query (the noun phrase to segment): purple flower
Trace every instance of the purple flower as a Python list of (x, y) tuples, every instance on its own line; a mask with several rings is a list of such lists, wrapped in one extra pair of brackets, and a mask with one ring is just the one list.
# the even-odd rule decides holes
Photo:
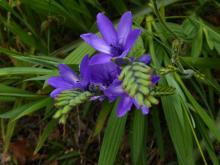
[(60, 64), (58, 65), (59, 71), (59, 76), (55, 76), (48, 79), (47, 83), (55, 88), (57, 88), (51, 92), (50, 96), (53, 98), (54, 98), (60, 93), (65, 90), (78, 89), (85, 90), (88, 88), (89, 82), (89, 67), (88, 69), (89, 57), (87, 56), (85, 56), (82, 61), (80, 65), (80, 77), (77, 76), (75, 72), (73, 72), (71, 68), (64, 64)]
[(93, 56), (90, 61), (89, 63), (90, 75), (90, 79), (92, 83), (98, 84), (102, 84), (104, 86), (108, 86), (117, 78), (120, 73), (121, 69), (120, 70), (119, 66), (112, 62), (111, 61), (103, 64), (104, 63), (99, 63), (99, 57), (102, 57), (102, 55), (98, 54), (94, 56)]
[[(55, 76), (48, 79), (47, 83), (55, 88), (57, 88), (49, 95), (54, 98), (60, 93), (65, 90), (77, 89), (84, 90), (88, 90), (92, 92), (96, 92), (98, 86), (101, 90), (105, 89), (116, 79), (120, 72), (120, 68), (114, 63), (113, 62), (109, 62), (106, 64), (96, 64), (96, 58), (97, 57), (89, 59), (88, 55), (86, 55), (81, 62), (80, 67), (80, 77), (77, 76), (75, 72), (73, 72), (71, 68), (64, 64), (60, 64), (58, 65), (59, 71), (59, 76)], [(99, 98), (99, 96), (95, 96), (94, 98), (91, 99)]]
[(119, 22), (117, 29), (117, 32), (111, 21), (102, 13), (98, 13), (97, 16), (97, 22), (98, 28), (103, 38), (91, 33), (82, 34), (80, 37), (86, 42), (100, 52), (102, 53), (97, 55), (97, 63), (105, 63), (110, 62), (113, 57), (116, 58), (122, 58), (126, 56), (132, 47), (141, 32), (139, 29), (136, 29), (132, 30), (132, 16), (131, 12), (127, 12), (125, 13), (124, 13)]

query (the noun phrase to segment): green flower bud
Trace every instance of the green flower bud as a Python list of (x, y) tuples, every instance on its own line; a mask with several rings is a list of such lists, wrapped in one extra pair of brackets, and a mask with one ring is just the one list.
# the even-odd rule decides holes
[(62, 110), (57, 110), (55, 114), (54, 113), (53, 118), (58, 119), (62, 114)]
[(59, 118), (59, 123), (64, 124), (66, 124), (67, 116), (66, 115), (62, 115), (60, 119)]
[(144, 105), (145, 105), (149, 108), (152, 106), (150, 101), (148, 101), (145, 97), (144, 101)]
[(138, 88), (138, 85), (137, 84), (133, 84), (133, 87), (132, 85), (130, 89), (129, 87), (129, 95), (133, 96), (134, 97), (137, 92)]
[(152, 70), (150, 67), (143, 67), (138, 65), (134, 65), (133, 67), (132, 65), (132, 69), (136, 72), (137, 71), (149, 74), (150, 72), (151, 74)]
[(62, 114), (65, 114), (69, 112), (70, 110), (71, 112), (72, 107), (68, 105), (64, 107), (61, 111)]
[(149, 74), (144, 73), (140, 72), (135, 72), (134, 75), (136, 77), (139, 79), (150, 80), (151, 80), (151, 75)]
[(144, 95), (148, 95), (150, 92), (149, 88), (146, 86), (141, 86), (143, 85), (139, 86), (139, 92), (143, 93)]
[(138, 79), (137, 78), (137, 83), (138, 83), (144, 86), (150, 86), (152, 83), (150, 80)]
[(122, 80), (129, 70), (130, 70), (131, 66), (127, 66), (125, 67), (124, 67), (121, 73), (118, 78), (120, 80)]
[(135, 96), (135, 98), (137, 101), (139, 105), (144, 105), (144, 98), (142, 94), (141, 93), (137, 93)]
[(159, 102), (156, 98), (151, 95), (150, 95), (146, 98), (153, 104), (158, 104)]
[(58, 107), (64, 106), (69, 104), (69, 100), (62, 100), (64, 101), (59, 101), (55, 103), (55, 106)]

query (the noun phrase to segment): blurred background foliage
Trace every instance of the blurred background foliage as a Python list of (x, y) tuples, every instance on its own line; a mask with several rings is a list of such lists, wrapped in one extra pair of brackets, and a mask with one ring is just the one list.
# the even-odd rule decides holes
[[(220, 116), (219, 112), (220, 72), (220, 3), (216, 0), (155, 0), (151, 1), (143, 0), (107, 0), (103, 1), (95, 0), (0, 0), (0, 154), (1, 164), (27, 164), (64, 165), (81, 164), (92, 165), (97, 164), (101, 165), (124, 164), (142, 165), (149, 164), (180, 164), (184, 165), (199, 164), (219, 164), (220, 144)], [(87, 103), (71, 111), (68, 115), (68, 119), (65, 125), (59, 124), (52, 116), (56, 110), (53, 104), (53, 100), (48, 96), (52, 88), (47, 85), (45, 80), (49, 77), (57, 74), (56, 67), (58, 63), (65, 63), (78, 71), (78, 65), (85, 54), (93, 55), (95, 51), (80, 39), (79, 35), (86, 32), (97, 32), (95, 20), (96, 14), (101, 11), (117, 23), (122, 13), (128, 10), (132, 10), (134, 26), (142, 29), (142, 35), (129, 55), (138, 57), (145, 52), (151, 53), (154, 68), (163, 76), (160, 85), (170, 85), (176, 89), (175, 94), (170, 96), (162, 96), (159, 105), (152, 108), (149, 116), (142, 116), (139, 111), (134, 110), (122, 118), (117, 118), (115, 112), (116, 105), (107, 102)]]

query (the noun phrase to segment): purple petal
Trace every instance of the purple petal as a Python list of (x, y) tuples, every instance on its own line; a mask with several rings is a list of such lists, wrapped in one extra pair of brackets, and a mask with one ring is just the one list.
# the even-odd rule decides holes
[(91, 82), (99, 84), (99, 83), (103, 83), (102, 84), (107, 86), (111, 84), (112, 83), (114, 79), (116, 79), (120, 71), (120, 69), (116, 64), (112, 62), (109, 62), (104, 64), (90, 65), (90, 74)]
[(148, 54), (146, 54), (142, 56), (139, 58), (139, 61), (144, 63), (148, 65), (149, 63), (150, 65), (151, 60), (151, 56)]
[(130, 11), (126, 12), (122, 15), (122, 16), (118, 25), (118, 35), (119, 43), (124, 46), (128, 36), (132, 29), (132, 15)]
[(84, 41), (97, 50), (104, 53), (110, 54), (111, 50), (111, 48), (104, 40), (100, 38), (96, 35), (91, 33), (88, 33), (84, 34), (80, 35), (80, 36)]
[(130, 50), (137, 39), (141, 33), (141, 30), (137, 29), (136, 29), (131, 32), (129, 34), (126, 41), (125, 46), (125, 51), (126, 49)]
[(113, 80), (115, 81), (106, 89), (104, 91), (105, 97), (106, 95), (109, 99), (111, 101), (115, 100), (118, 96), (124, 96), (125, 94), (124, 90), (122, 88), (121, 83), (120, 81), (116, 79), (117, 80)]
[(48, 84), (56, 88), (59, 88), (72, 87), (72, 84), (66, 81), (61, 77), (50, 77), (47, 81)]
[(89, 63), (89, 65), (91, 65), (102, 64), (111, 62), (112, 57), (110, 55), (102, 53), (100, 53), (95, 55), (91, 58), (91, 59)]
[[(63, 91), (66, 90), (68, 90), (68, 88), (59, 88), (58, 88), (54, 90), (50, 93), (50, 97), (55, 98), (57, 98), (55, 97)], [(69, 90), (70, 89), (72, 88), (69, 88)]]
[(87, 54), (82, 60), (80, 66), (80, 77), (81, 75), (80, 79), (81, 78), (80, 82), (83, 88), (86, 88), (88, 86), (90, 77), (89, 66), (89, 57)]
[(98, 15), (97, 13), (97, 22), (98, 28), (103, 37), (107, 43), (114, 44), (112, 45), (118, 44), (118, 40), (117, 33), (115, 29), (113, 24), (112, 23), (103, 13), (99, 13)]
[(118, 117), (122, 117), (131, 109), (132, 105), (132, 98), (128, 96), (124, 96), (123, 98), (122, 96), (119, 102), (119, 104), (117, 108), (117, 115)]
[(154, 86), (160, 79), (160, 77), (156, 75), (152, 75), (151, 80)]
[(141, 108), (143, 116), (144, 115), (150, 114), (149, 113), (149, 108), (145, 106), (142, 106)]
[(59, 70), (59, 73), (62, 78), (66, 81), (70, 83), (74, 83), (78, 81), (79, 81), (79, 79), (77, 75), (73, 72), (71, 68), (70, 69), (67, 65), (63, 64), (59, 64), (58, 66)]

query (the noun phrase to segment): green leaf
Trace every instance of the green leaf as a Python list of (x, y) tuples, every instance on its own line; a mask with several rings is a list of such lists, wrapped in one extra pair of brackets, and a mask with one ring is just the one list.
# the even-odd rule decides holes
[(160, 96), (165, 95), (170, 95), (175, 94), (175, 88), (170, 86), (163, 86), (159, 85), (155, 87), (153, 91), (154, 91), (154, 95)]
[(201, 26), (200, 26), (196, 36), (195, 37), (192, 42), (191, 56), (193, 57), (193, 62), (195, 62), (198, 58), (200, 55), (202, 50), (203, 36), (203, 30)]
[(208, 30), (204, 27), (203, 30), (204, 33), (206, 38), (207, 43), (210, 49), (213, 50), (214, 46), (214, 44), (212, 39), (209, 34)]
[(31, 92), (18, 88), (5, 85), (6, 84), (1, 84), (0, 82), (0, 93), (6, 93), (11, 94), (15, 93), (20, 94), (33, 94)]
[(7, 125), (5, 138), (4, 141), (4, 147), (3, 145), (4, 149), (4, 153), (6, 153), (8, 150), (11, 139), (13, 135), (16, 124), (16, 121), (14, 121), (10, 119)]
[(52, 119), (47, 125), (44, 129), (42, 134), (40, 136), (38, 140), (38, 142), (34, 151), (34, 154), (36, 154), (42, 147), (49, 135), (53, 130), (56, 126), (58, 122), (58, 120), (56, 120)]
[(160, 120), (161, 122), (160, 117), (158, 111), (160, 109), (153, 109), (151, 110), (152, 114), (152, 119), (155, 135), (156, 139), (156, 143), (160, 154), (160, 159), (163, 160), (164, 160), (165, 156), (164, 143), (161, 126), (160, 125)]
[(0, 76), (19, 75), (17, 74), (22, 75), (38, 74), (49, 74), (53, 73), (53, 70), (45, 69), (41, 68), (27, 67), (9, 67), (5, 68), (1, 68), (0, 71)]
[(219, 70), (220, 69), (219, 65), (220, 67), (220, 58), (212, 57), (199, 57), (196, 59), (197, 60), (193, 62), (193, 57), (181, 57), (180, 59), (184, 66), (189, 66), (187, 67), (191, 66), (201, 68), (206, 68), (215, 69)]
[(112, 108), (111, 104), (110, 106), (108, 102), (103, 102), (102, 107), (102, 109), (100, 111), (97, 119), (95, 128), (93, 136), (97, 136), (102, 130), (103, 128), (107, 117), (110, 112), (110, 111)]
[(12, 119), (15, 120), (17, 120), (22, 117), (26, 115), (30, 115), (31, 113), (36, 112), (36, 111), (41, 109), (42, 108), (47, 106), (52, 103), (52, 99), (48, 97), (48, 98), (41, 99), (35, 102), (34, 102), (24, 110)]
[(98, 163), (98, 165), (113, 165), (115, 162), (116, 158), (121, 142), (122, 138), (124, 134), (126, 121), (127, 120), (127, 116), (125, 116), (121, 118), (117, 117), (116, 111), (118, 103), (119, 102), (116, 102), (109, 119), (106, 130), (105, 131), (104, 137), (101, 148)]
[(140, 110), (134, 110), (134, 116), (131, 127), (130, 140), (131, 138), (131, 152), (132, 164), (135, 165), (143, 165), (147, 164), (146, 155), (146, 129), (147, 127), (146, 116), (142, 114)]
[(69, 64), (79, 64), (85, 55), (92, 55), (95, 51), (92, 47), (85, 43), (82, 43), (81, 45), (72, 52), (64, 59), (64, 63)]
[(116, 0), (111, 0), (112, 3), (114, 7), (118, 12), (120, 14), (121, 14), (126, 11), (128, 10), (124, 1), (125, 0), (120, 0), (114, 1)]
[(177, 75), (177, 79), (182, 88), (184, 92), (188, 98), (194, 109), (197, 114), (198, 112), (198, 114), (206, 125), (210, 130), (213, 134), (216, 139), (220, 142), (220, 132), (216, 125), (214, 121), (206, 112), (198, 103), (195, 99), (187, 89), (179, 77)]
[(0, 118), (9, 119), (7, 118), (11, 119), (9, 118), (14, 118), (20, 114), (28, 108), (32, 106), (33, 104), (34, 103), (30, 103), (28, 104), (24, 104), (26, 105), (19, 106), (11, 110), (4, 113), (2, 113), (0, 114)]
[(30, 47), (33, 48), (37, 48), (45, 53), (46, 52), (46, 48), (45, 47), (42, 43), (42, 42), (37, 41), (33, 36), (28, 34), (28, 32), (24, 31), (18, 24), (11, 19), (9, 23), (4, 17), (0, 16), (0, 22), (2, 22), (9, 30), (10, 31), (15, 35), (19, 36), (19, 39), (24, 43)]
[[(192, 134), (190, 130), (190, 127), (187, 120), (183, 109), (182, 108), (181, 95), (179, 95), (183, 92), (179, 89), (177, 94), (170, 96), (164, 96), (161, 98), (162, 100), (163, 109), (165, 117), (173, 144), (175, 148), (179, 164), (181, 165), (190, 164), (190, 165), (195, 164), (194, 160), (193, 151)], [(171, 76), (170, 77), (166, 76), (167, 78), (167, 82), (165, 81), (161, 81), (164, 85), (168, 85), (167, 83), (168, 81), (170, 86), (171, 85), (177, 87), (175, 83), (175, 82)]]
[[(34, 0), (28, 1), (30, 0), (22, 0), (22, 4), (32, 9), (40, 15), (47, 16), (49, 14), (55, 17), (58, 17), (55, 19), (61, 19), (60, 22), (63, 21), (63, 24), (78, 31), (86, 30), (88, 28), (83, 23), (82, 19), (83, 20), (81, 16), (78, 14), (81, 14), (76, 12), (73, 14), (71, 14), (70, 11), (66, 10), (64, 6), (60, 5), (60, 3), (54, 0), (41, 0), (43, 1)], [(70, 4), (68, 5), (72, 5), (74, 4)]]

